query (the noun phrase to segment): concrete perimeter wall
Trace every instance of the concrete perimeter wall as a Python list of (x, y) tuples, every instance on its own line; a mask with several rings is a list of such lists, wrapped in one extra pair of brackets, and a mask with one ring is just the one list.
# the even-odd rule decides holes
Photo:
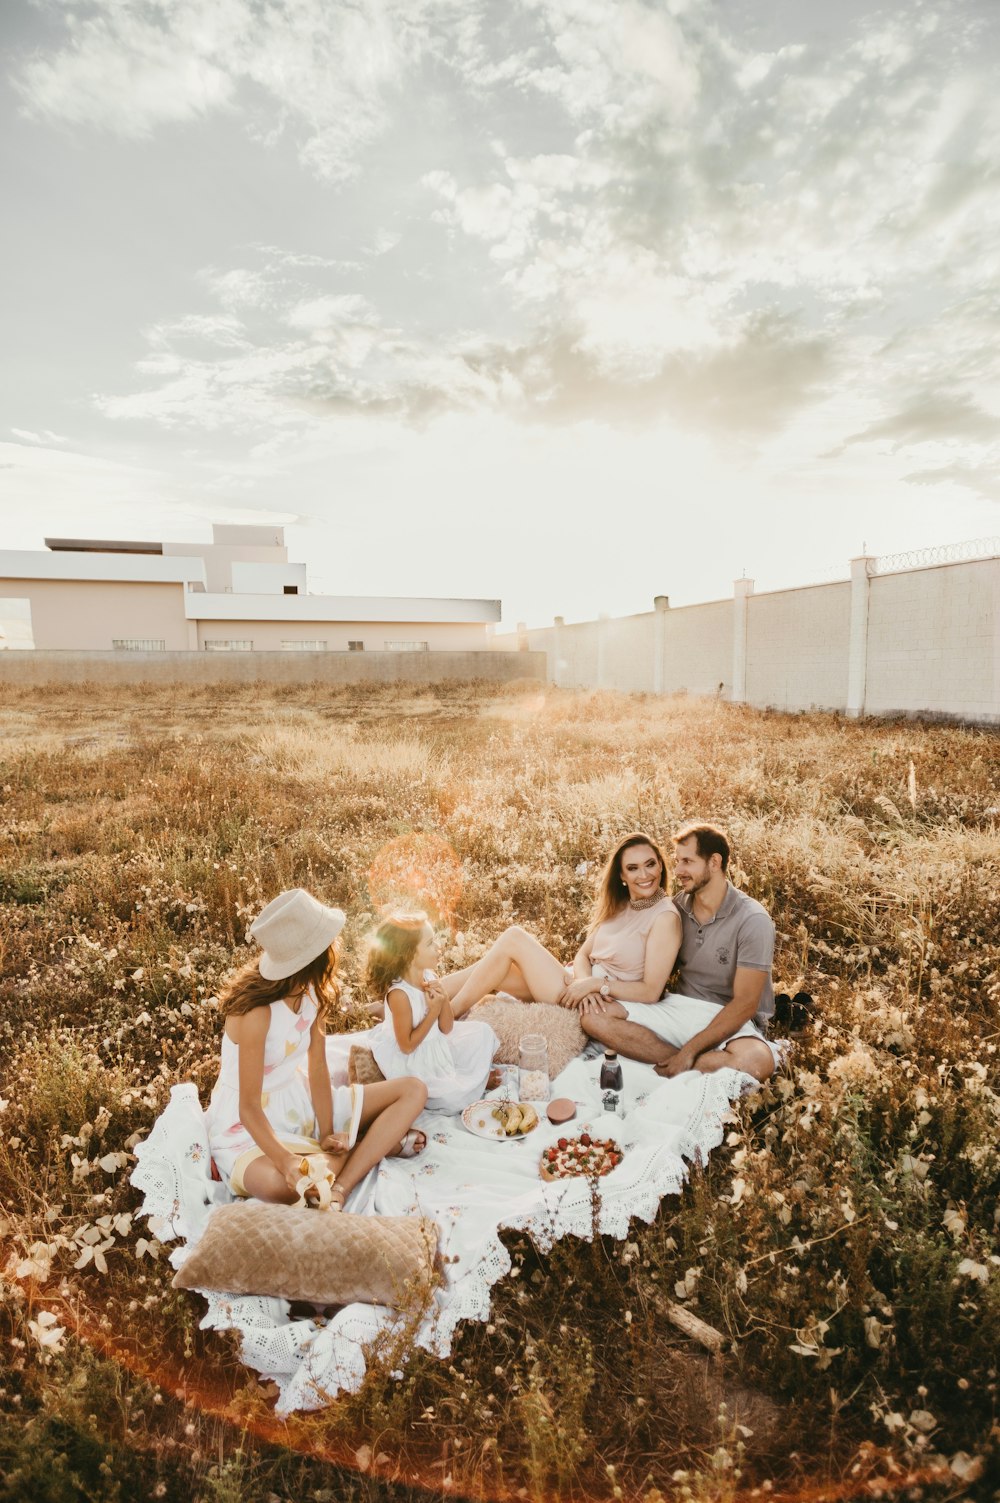
[(950, 564), (933, 569), (873, 577), (870, 582), (866, 704), (869, 713), (909, 713), (932, 712), (957, 715), (970, 720), (1000, 719), (1000, 558)]
[[(1000, 556), (988, 556), (908, 568), (900, 558), (851, 560), (850, 580), (755, 595), (751, 580), (735, 581), (733, 599), (671, 610), (666, 596), (657, 597), (653, 612), (570, 625), (557, 616), (553, 626), (494, 637), (494, 651), (519, 647), (546, 654), (549, 678), (559, 686), (714, 695), (760, 707), (792, 711), (828, 709), (855, 715), (928, 714), (987, 724), (1000, 724)], [(939, 555), (981, 545), (935, 550)]]
[(746, 702), (756, 705), (777, 706), (787, 710), (846, 708), (848, 679), (851, 585), (847, 582), (749, 597), (747, 601)]
[(427, 651), (335, 652), (301, 651), (207, 653), (203, 651), (109, 652), (36, 650), (32, 652), (0, 652), (0, 685), (90, 684), (101, 685), (141, 683), (194, 685), (262, 682), (272, 684), (323, 683), (338, 685), (395, 682), (430, 684), (447, 680), (509, 682), (520, 678), (546, 680), (547, 663), (543, 653), (518, 651), (508, 653)]

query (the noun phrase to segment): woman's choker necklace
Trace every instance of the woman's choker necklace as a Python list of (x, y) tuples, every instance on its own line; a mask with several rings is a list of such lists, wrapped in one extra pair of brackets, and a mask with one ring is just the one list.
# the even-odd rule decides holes
[(666, 895), (663, 889), (659, 889), (655, 894), (645, 898), (635, 899), (629, 898), (628, 905), (632, 910), (639, 911), (648, 909), (660, 902)]

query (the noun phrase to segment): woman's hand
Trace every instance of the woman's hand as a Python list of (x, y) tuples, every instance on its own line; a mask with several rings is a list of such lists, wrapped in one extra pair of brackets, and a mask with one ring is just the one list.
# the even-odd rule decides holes
[(568, 1008), (579, 1009), (586, 999), (593, 997), (600, 997), (601, 978), (591, 976), (576, 979), (568, 984), (558, 999), (560, 1005)]
[(332, 1131), (322, 1136), (320, 1140), (320, 1148), (325, 1152), (336, 1155), (345, 1154), (349, 1151), (349, 1134), (345, 1132)]
[(288, 1188), (297, 1198), (299, 1194), (298, 1184), (303, 1172), (303, 1155), (289, 1154), (282, 1171)]

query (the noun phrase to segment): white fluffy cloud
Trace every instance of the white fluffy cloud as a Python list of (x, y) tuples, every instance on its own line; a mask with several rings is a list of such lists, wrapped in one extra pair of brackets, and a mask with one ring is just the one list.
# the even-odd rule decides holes
[(340, 180), (357, 171), (357, 148), (378, 134), (388, 116), (385, 96), (399, 80), (408, 55), (420, 51), (427, 30), (422, 5), (364, 0), (349, 6), (318, 0), (274, 0), (263, 6), (244, 0), (68, 0), (64, 7), (66, 39), (52, 54), (27, 58), (14, 77), (27, 111), (54, 121), (93, 126), (129, 137), (145, 137), (157, 126), (199, 120), (221, 110), (240, 111), (255, 138), (266, 145), (289, 125), (298, 141), (303, 162), (321, 178)]

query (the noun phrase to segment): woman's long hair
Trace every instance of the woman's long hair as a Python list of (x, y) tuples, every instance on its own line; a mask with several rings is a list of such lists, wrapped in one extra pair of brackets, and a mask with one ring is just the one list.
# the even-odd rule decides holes
[(336, 974), (338, 959), (336, 943), (332, 945), (306, 965), (288, 977), (277, 980), (270, 980), (262, 976), (259, 969), (259, 957), (247, 962), (226, 982), (219, 995), (219, 1008), (223, 1018), (245, 1014), (257, 1007), (268, 1005), (280, 1000), (293, 1000), (311, 989), (317, 1002), (319, 1020), (323, 1023), (340, 996), (340, 984)]
[(599, 925), (613, 918), (627, 905), (629, 898), (628, 888), (622, 876), (621, 863), (624, 852), (630, 848), (641, 845), (650, 846), (660, 862), (660, 890), (666, 896), (666, 865), (662, 851), (655, 840), (641, 832), (633, 832), (620, 840), (608, 858), (600, 879), (587, 933), (592, 934)]
[(424, 927), (428, 920), (426, 913), (398, 911), (390, 914), (381, 922), (369, 939), (366, 969), (366, 984), (375, 998), (384, 998), (393, 982), (404, 977), (418, 948)]

